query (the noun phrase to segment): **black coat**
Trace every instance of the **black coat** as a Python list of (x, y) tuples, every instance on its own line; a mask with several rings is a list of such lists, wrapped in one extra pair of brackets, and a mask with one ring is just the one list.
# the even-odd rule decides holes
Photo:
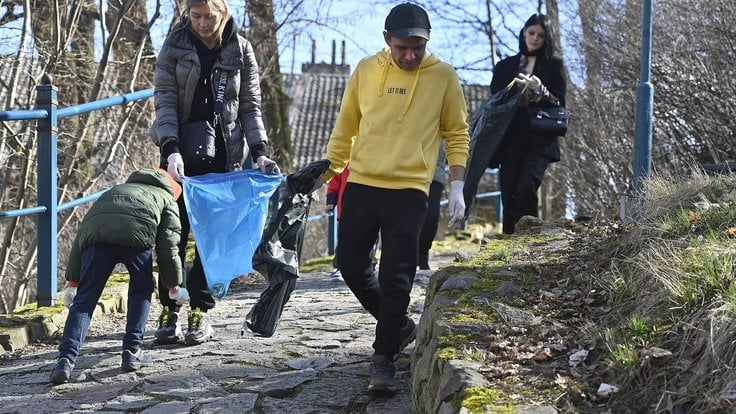
[[(504, 153), (532, 152), (549, 156), (554, 161), (560, 161), (560, 151), (558, 137), (538, 134), (531, 134), (528, 127), (529, 123), (526, 107), (519, 107), (507, 131), (494, 161), (503, 161)], [(552, 95), (558, 99), (561, 106), (565, 106), (566, 90), (566, 80), (564, 74), (564, 66), (562, 60), (556, 57), (547, 60), (537, 57), (532, 74), (537, 76)], [(505, 88), (516, 76), (519, 72), (520, 54), (500, 60), (495, 67), (490, 87), (492, 95)]]

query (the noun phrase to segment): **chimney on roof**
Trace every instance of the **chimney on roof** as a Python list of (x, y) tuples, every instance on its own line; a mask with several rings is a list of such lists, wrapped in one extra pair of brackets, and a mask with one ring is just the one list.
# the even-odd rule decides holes
[(333, 38), (332, 43), (332, 49), (331, 62), (332, 66), (335, 66), (336, 64), (336, 42)]
[(316, 43), (315, 39), (312, 39), (311, 58), (311, 62), (313, 66), (316, 62)]
[(342, 61), (341, 65), (338, 65), (336, 59), (336, 40), (333, 39), (332, 44), (332, 59), (331, 63), (326, 63), (324, 60), (320, 63), (316, 63), (316, 40), (312, 38), (312, 48), (311, 63), (302, 63), (302, 73), (325, 74), (336, 74), (349, 75), (350, 71), (350, 67), (346, 64), (345, 43), (343, 39), (341, 47)]

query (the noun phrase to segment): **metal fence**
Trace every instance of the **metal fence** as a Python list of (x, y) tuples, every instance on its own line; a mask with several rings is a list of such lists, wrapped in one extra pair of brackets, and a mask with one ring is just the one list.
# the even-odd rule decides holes
[(58, 205), (57, 170), (57, 131), (59, 119), (78, 115), (151, 97), (153, 93), (153, 88), (65, 108), (58, 108), (57, 89), (45, 75), (41, 83), (36, 88), (36, 110), (0, 111), (0, 121), (37, 120), (37, 159), (38, 202), (37, 206), (23, 209), (0, 212), (0, 219), (31, 215), (36, 215), (38, 220), (37, 249), (37, 306), (52, 306), (56, 303), (57, 293), (57, 237), (58, 213), (98, 198), (104, 191), (100, 192)]

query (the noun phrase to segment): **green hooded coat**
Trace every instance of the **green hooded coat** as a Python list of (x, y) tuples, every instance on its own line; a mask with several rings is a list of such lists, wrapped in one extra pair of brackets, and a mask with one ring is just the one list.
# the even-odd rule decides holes
[(181, 232), (181, 224), (178, 207), (174, 197), (174, 191), (165, 173), (151, 169), (142, 169), (132, 173), (125, 183), (114, 186), (100, 197), (93, 205), (83, 219), (71, 250), (65, 276), (68, 281), (79, 281), (81, 268), (81, 253), (92, 244), (107, 243), (136, 248), (147, 249), (155, 248), (156, 258), (163, 283), (168, 287), (179, 285), (182, 281), (182, 265), (178, 248)]

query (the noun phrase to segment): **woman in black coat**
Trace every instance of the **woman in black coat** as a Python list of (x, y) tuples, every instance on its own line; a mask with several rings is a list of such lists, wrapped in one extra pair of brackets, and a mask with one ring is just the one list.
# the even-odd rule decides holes
[(494, 160), (500, 164), (500, 183), (503, 206), (503, 234), (514, 234), (515, 223), (524, 215), (538, 216), (538, 202), (537, 191), (540, 186), (546, 169), (549, 164), (560, 160), (559, 137), (534, 133), (529, 130), (528, 104), (545, 105), (553, 105), (556, 100), (560, 106), (565, 106), (566, 83), (563, 62), (559, 57), (553, 56), (553, 41), (545, 16), (541, 14), (533, 14), (526, 22), (519, 36), (519, 54), (501, 60), (495, 67), (491, 84), (491, 93), (495, 94), (507, 86), (515, 78), (515, 88), (525, 88), (525, 96), (517, 110), (498, 149)]

